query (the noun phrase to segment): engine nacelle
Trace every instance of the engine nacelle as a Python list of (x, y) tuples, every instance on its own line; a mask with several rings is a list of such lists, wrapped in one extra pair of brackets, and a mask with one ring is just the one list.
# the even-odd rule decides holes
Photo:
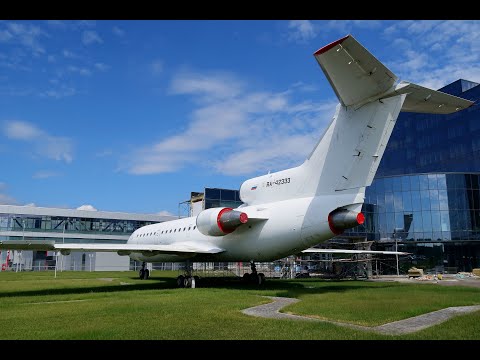
[(211, 208), (203, 211), (197, 216), (196, 223), (198, 229), (203, 235), (218, 236), (223, 236), (232, 232), (241, 225), (247, 223), (248, 219), (247, 214), (240, 211), (234, 210), (231, 208)]
[(328, 219), (329, 226), (332, 232), (337, 235), (342, 233), (346, 230), (357, 226), (363, 224), (365, 219), (363, 214), (360, 212), (351, 211), (346, 209), (338, 209), (333, 211), (329, 214)]

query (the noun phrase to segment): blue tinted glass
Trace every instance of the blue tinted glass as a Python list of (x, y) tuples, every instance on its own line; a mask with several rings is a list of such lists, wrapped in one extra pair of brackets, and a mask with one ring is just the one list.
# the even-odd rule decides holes
[(386, 212), (394, 212), (393, 194), (394, 193), (385, 193), (385, 206)]
[(396, 212), (395, 215), (395, 228), (398, 230), (403, 232), (405, 228), (404, 227), (404, 216), (403, 212)]
[(408, 176), (403, 176), (402, 178), (401, 176), (402, 186), (402, 190), (405, 191), (409, 191), (411, 189), (410, 182), (410, 177)]
[(442, 190), (446, 190), (447, 189), (446, 176), (445, 174), (437, 174), (437, 179), (438, 189)]
[(447, 240), (451, 240), (451, 235), (450, 231), (442, 231), (442, 240), (447, 241)]
[(421, 191), (420, 194), (421, 198), (422, 210), (430, 210), (430, 199), (429, 192), (428, 190), (426, 191)]
[(393, 191), (396, 192), (401, 192), (402, 190), (402, 178), (400, 177), (394, 177), (393, 180)]
[(387, 192), (393, 192), (393, 178), (384, 178), (384, 191)]
[(450, 231), (450, 219), (448, 211), (440, 211), (440, 227), (442, 231)]
[(410, 231), (419, 232), (421, 232), (423, 229), (422, 216), (420, 211), (414, 211), (412, 214), (412, 218), (413, 218)]
[(419, 190), (420, 188), (420, 183), (419, 176), (417, 175), (413, 175), (415, 176), (410, 176), (411, 189), (414, 190)]
[(472, 197), (471, 202), (471, 208), (473, 204), (473, 209), (480, 209), (480, 195), (479, 190), (472, 190), (471, 193)]
[(413, 191), (411, 192), (412, 198), (412, 207), (414, 211), (420, 211), (422, 208), (421, 203), (421, 199), (420, 192), (418, 191)]
[(375, 193), (376, 191), (376, 186), (377, 180), (374, 180), (371, 185), (366, 188), (366, 192)]
[(205, 198), (208, 199), (220, 199), (220, 189), (206, 188), (205, 191)]
[(394, 231), (395, 226), (395, 222), (394, 213), (386, 213), (386, 233), (388, 234), (392, 234)]
[(378, 193), (376, 203), (378, 207), (378, 211), (383, 212), (385, 212), (385, 197), (384, 193)]
[(436, 189), (438, 188), (437, 179), (437, 175), (435, 174), (428, 174), (429, 189)]
[(382, 212), (378, 214), (378, 219), (379, 231), (385, 233), (386, 229), (386, 214)]
[(469, 174), (470, 184), (471, 185), (469, 185), (471, 189), (478, 189), (478, 175), (473, 174)]
[(448, 210), (448, 200), (447, 191), (445, 190), (440, 190), (438, 191), (439, 199), (439, 206), (440, 210)]
[(403, 211), (403, 209), (402, 192), (396, 192), (392, 195), (394, 195), (394, 207), (395, 211)]
[(412, 205), (411, 196), (411, 192), (407, 191), (409, 192), (404, 192), (402, 193), (403, 207), (405, 211), (411, 211), (413, 210)]
[(433, 231), (441, 231), (441, 220), (440, 211), (436, 211), (432, 210), (431, 212), (431, 216), (432, 226)]
[(384, 181), (383, 177), (375, 180), (376, 184), (376, 190), (377, 194), (380, 194), (385, 192)]
[(456, 186), (457, 189), (464, 189), (466, 187), (465, 176), (464, 174), (455, 174)]
[(432, 210), (439, 210), (439, 194), (438, 190), (429, 190), (430, 198), (430, 205)]
[(222, 200), (235, 201), (235, 192), (234, 190), (230, 190), (222, 189), (221, 192), (221, 198)]
[(435, 241), (441, 241), (442, 239), (442, 232), (440, 231), (433, 231), (432, 235), (432, 239)]
[(428, 176), (426, 175), (419, 175), (420, 189), (421, 190), (428, 190)]
[(431, 212), (429, 211), (422, 211), (423, 231), (426, 232), (426, 231), (430, 232), (432, 231)]

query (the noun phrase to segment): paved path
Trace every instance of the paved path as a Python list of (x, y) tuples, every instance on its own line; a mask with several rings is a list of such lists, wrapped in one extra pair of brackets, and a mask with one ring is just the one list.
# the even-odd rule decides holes
[(445, 321), (456, 315), (464, 314), (480, 310), (480, 305), (471, 306), (451, 307), (410, 318), (381, 325), (372, 327), (357, 325), (335, 321), (323, 320), (310, 317), (283, 313), (278, 312), (285, 306), (298, 302), (300, 300), (294, 298), (274, 297), (265, 296), (274, 300), (273, 302), (242, 310), (243, 314), (254, 316), (279, 319), (289, 319), (326, 322), (359, 330), (371, 331), (386, 335), (399, 335), (406, 334), (418, 331), (440, 323)]

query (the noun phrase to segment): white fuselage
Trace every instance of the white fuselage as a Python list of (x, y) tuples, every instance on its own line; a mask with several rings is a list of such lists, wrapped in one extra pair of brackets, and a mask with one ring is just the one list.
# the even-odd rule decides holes
[(311, 246), (322, 242), (334, 236), (328, 224), (328, 214), (337, 207), (347, 204), (363, 202), (363, 193), (327, 196), (306, 197), (238, 208), (239, 211), (250, 212), (260, 210), (268, 214), (268, 221), (252, 218), (231, 233), (223, 236), (207, 236), (200, 233), (196, 227), (196, 217), (191, 217), (145, 226), (135, 231), (128, 240), (128, 244), (144, 244), (167, 245), (178, 243), (212, 244), (226, 251), (216, 254), (179, 255), (173, 254), (160, 254), (148, 256), (144, 253), (130, 253), (130, 257), (138, 261), (155, 262), (184, 261), (188, 259), (194, 261), (272, 261), (296, 253)]

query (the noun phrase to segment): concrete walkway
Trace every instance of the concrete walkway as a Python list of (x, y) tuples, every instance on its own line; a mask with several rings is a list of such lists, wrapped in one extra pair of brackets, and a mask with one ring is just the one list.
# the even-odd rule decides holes
[(285, 306), (298, 302), (300, 300), (294, 298), (272, 297), (267, 296), (266, 297), (275, 300), (271, 303), (257, 306), (242, 310), (243, 313), (247, 315), (267, 318), (284, 319), (288, 319), (326, 322), (359, 330), (371, 331), (385, 335), (399, 335), (406, 334), (418, 331), (443, 322), (454, 316), (468, 313), (480, 310), (480, 305), (471, 306), (451, 307), (410, 318), (393, 322), (378, 326), (371, 327), (351, 324), (342, 322), (323, 320), (305, 316), (287, 314), (278, 312)]

